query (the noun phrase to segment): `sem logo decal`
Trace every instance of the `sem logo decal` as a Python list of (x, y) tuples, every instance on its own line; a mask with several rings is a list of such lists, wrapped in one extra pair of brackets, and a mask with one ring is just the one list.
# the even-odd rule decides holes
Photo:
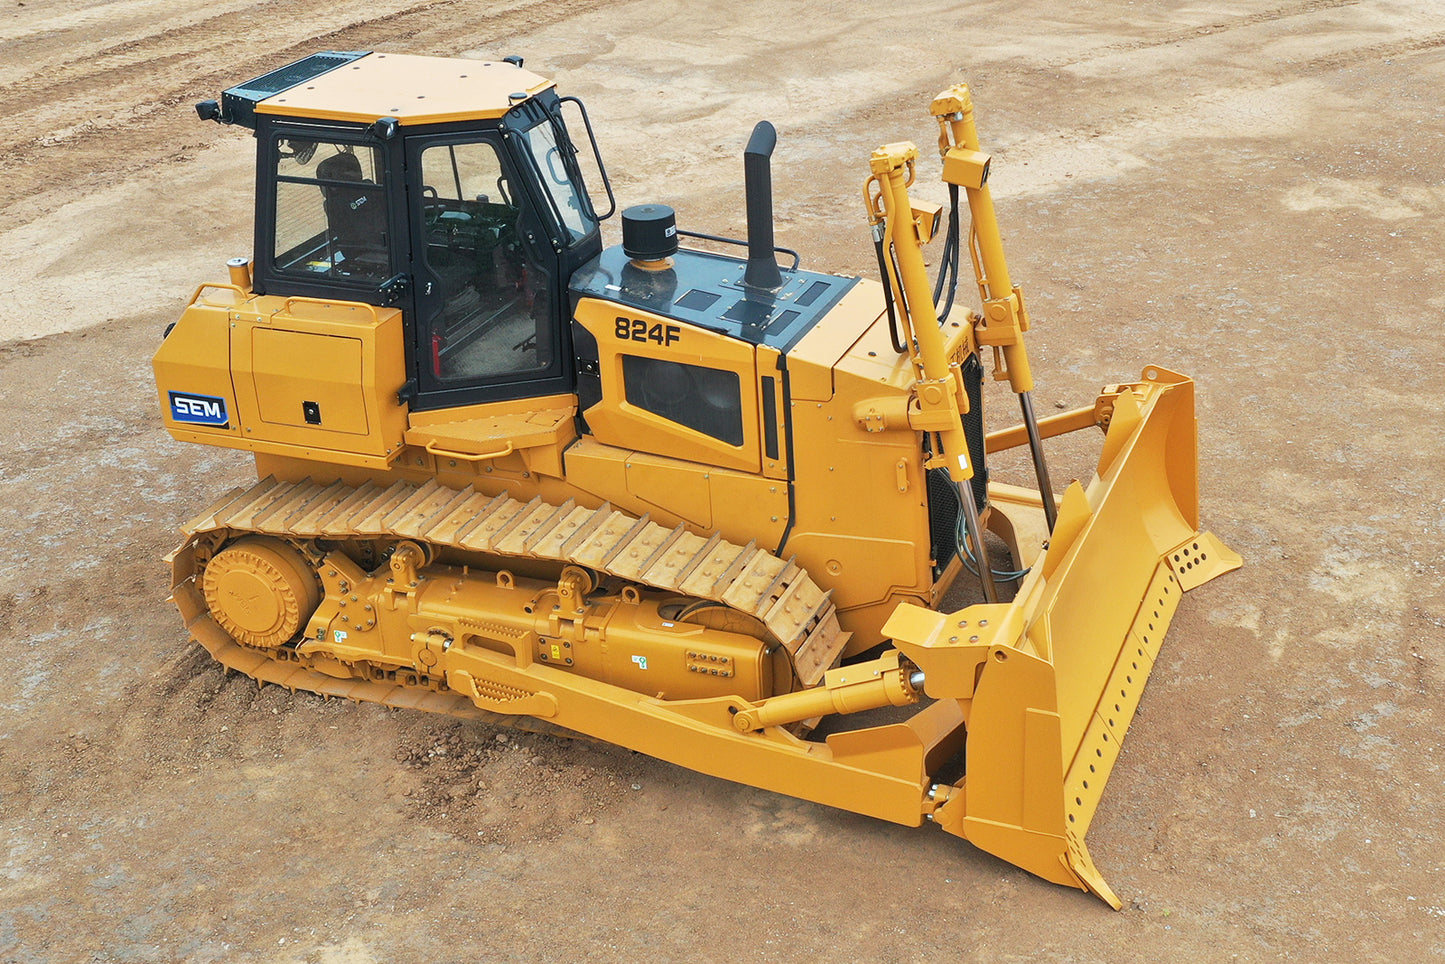
[(229, 421), (225, 398), (171, 391), (169, 395), (171, 417), (177, 422), (210, 426), (225, 427)]

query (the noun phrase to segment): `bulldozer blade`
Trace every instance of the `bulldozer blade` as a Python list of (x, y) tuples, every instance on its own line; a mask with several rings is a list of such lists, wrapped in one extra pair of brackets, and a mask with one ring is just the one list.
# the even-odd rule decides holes
[(1120, 904), (1095, 867), (1083, 842), (1181, 594), (1242, 564), (1215, 536), (1199, 531), (1196, 434), (1192, 380), (1159, 368), (1148, 368), (1141, 383), (1125, 387), (1116, 397), (1097, 472), (1087, 489), (1074, 481), (1062, 497), (1050, 544), (1026, 576), (1012, 604), (973, 606), (948, 615), (902, 606), (884, 628), (898, 647), (925, 672), (925, 691), (936, 699), (959, 699), (967, 719), (966, 774), (956, 785), (935, 788), (933, 820), (983, 849), (1048, 880), (1089, 890), (1117, 908)]

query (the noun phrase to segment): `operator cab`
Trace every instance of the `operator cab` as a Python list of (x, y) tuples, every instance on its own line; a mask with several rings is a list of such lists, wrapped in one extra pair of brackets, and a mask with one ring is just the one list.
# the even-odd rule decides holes
[(202, 115), (253, 128), (258, 144), (254, 292), (401, 307), (406, 324), (408, 382), (403, 394), (414, 411), (570, 392), (572, 357), (564, 318), (567, 280), (576, 268), (601, 253), (600, 219), (587, 192), (553, 83), (522, 68), (520, 57), (494, 63), (363, 52), (331, 52), (315, 55), (225, 92), (221, 102), (199, 105)]

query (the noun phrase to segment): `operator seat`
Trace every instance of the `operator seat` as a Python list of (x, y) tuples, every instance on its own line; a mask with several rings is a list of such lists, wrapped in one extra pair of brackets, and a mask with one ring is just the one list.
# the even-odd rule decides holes
[[(321, 188), (333, 254), (333, 272), (349, 275), (361, 275), (382, 280), (389, 272), (384, 194), (381, 190), (322, 183)], [(360, 160), (352, 153), (338, 153), (319, 162), (316, 169), (317, 177), (324, 181), (345, 181), (367, 186), (375, 183), (363, 178)]]

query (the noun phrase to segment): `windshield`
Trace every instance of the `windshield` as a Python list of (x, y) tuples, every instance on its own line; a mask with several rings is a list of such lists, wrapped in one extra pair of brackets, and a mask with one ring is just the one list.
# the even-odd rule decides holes
[(581, 197), (579, 184), (574, 182), (568, 171), (576, 168), (563, 157), (563, 148), (559, 147), (551, 121), (544, 119), (521, 134), (540, 176), (540, 181), (547, 194), (554, 214), (567, 232), (569, 242), (590, 234), (597, 226), (590, 207)]

